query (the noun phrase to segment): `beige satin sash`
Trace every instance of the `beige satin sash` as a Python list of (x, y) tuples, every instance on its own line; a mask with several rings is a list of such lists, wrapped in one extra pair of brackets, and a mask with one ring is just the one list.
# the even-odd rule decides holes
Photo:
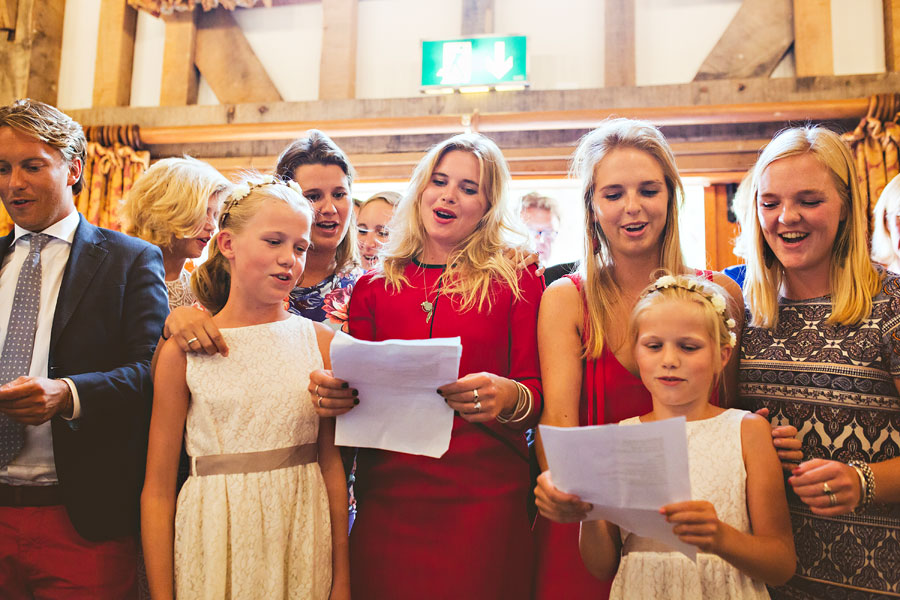
[(190, 457), (191, 467), (190, 472), (191, 476), (202, 476), (226, 474), (242, 474), (268, 471), (317, 462), (317, 444), (312, 443), (302, 445), (257, 452)]

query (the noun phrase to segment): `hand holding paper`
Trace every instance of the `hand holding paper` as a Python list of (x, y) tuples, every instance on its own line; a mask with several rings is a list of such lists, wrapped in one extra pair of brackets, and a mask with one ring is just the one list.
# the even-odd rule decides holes
[(360, 393), (361, 403), (348, 413), (336, 417), (335, 443), (339, 445), (376, 448), (440, 458), (448, 449), (453, 422), (453, 411), (436, 392), (437, 387), (457, 380), (462, 349), (460, 338), (439, 338), (423, 340), (390, 340), (375, 342), (357, 340), (339, 331), (331, 342), (331, 359), (334, 376), (347, 382)]
[(554, 485), (560, 490), (577, 496), (594, 505), (585, 520), (605, 519), (639, 535), (659, 540), (693, 559), (698, 549), (681, 541), (673, 532), (673, 527), (660, 512), (660, 507), (690, 500), (690, 486), (685, 419), (679, 418), (643, 424), (623, 426), (611, 425), (571, 428), (563, 428), (541, 425), (540, 433)]

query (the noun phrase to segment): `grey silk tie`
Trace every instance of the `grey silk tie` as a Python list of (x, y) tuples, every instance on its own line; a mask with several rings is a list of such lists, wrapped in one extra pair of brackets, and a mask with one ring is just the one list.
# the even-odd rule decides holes
[[(29, 252), (20, 270), (16, 287), (5, 340), (0, 359), (0, 385), (4, 384), (29, 373), (30, 369), (35, 335), (40, 305), (41, 283), (41, 250), (52, 237), (44, 234), (26, 234), (23, 238), (30, 238)], [(24, 425), (7, 417), (0, 412), (0, 469), (16, 457), (21, 450), (24, 443)]]

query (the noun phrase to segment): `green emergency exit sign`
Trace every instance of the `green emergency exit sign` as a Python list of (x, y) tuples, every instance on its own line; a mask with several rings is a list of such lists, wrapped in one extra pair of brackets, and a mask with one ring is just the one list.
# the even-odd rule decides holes
[(526, 36), (492, 36), (436, 41), (422, 41), (422, 88), (481, 86), (493, 86), (499, 84), (523, 84), (527, 83), (526, 44)]

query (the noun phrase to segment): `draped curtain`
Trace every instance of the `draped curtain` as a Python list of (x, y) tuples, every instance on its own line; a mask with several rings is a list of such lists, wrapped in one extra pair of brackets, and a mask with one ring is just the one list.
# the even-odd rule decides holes
[[(843, 139), (850, 147), (856, 160), (857, 171), (861, 190), (868, 204), (870, 219), (875, 205), (883, 189), (892, 178), (900, 173), (900, 110), (900, 94), (885, 94), (871, 97), (867, 116), (863, 118), (854, 131), (843, 135)], [(868, 230), (872, 231), (871, 222)]]
[[(130, 147), (116, 143), (109, 147), (88, 141), (86, 161), (84, 168), (84, 186), (80, 194), (75, 197), (75, 207), (91, 224), (119, 231), (118, 211), (120, 203), (135, 181), (150, 165), (150, 153), (146, 151), (138, 151)], [(4, 209), (0, 205), (0, 229), (5, 233), (12, 229), (13, 222)]]

